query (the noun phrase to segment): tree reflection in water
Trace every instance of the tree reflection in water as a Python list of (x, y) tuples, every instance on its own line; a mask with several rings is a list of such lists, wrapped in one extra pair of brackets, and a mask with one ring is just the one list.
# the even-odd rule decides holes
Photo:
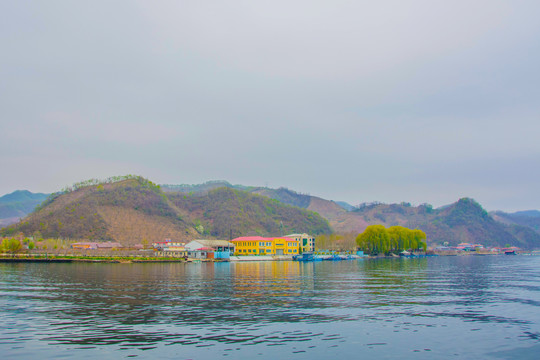
[[(473, 330), (485, 329), (494, 334), (505, 333), (505, 337), (496, 337), (496, 344), (509, 346), (517, 341), (537, 341), (539, 317), (534, 311), (540, 303), (538, 282), (540, 277), (538, 264), (524, 265), (525, 260), (532, 262), (539, 259), (480, 257), (413, 259), (387, 259), (314, 263), (276, 262), (125, 264), (0, 264), (0, 306), (3, 321), (0, 325), (0, 346), (12, 349), (11, 356), (22, 356), (18, 349), (33, 347), (37, 351), (52, 351), (48, 344), (65, 349), (78, 349), (83, 352), (108, 346), (112, 349), (125, 351), (159, 349), (158, 355), (176, 356), (164, 349), (177, 344), (194, 357), (202, 346), (257, 356), (253, 351), (265, 345), (264, 355), (280, 356), (283, 350), (269, 350), (274, 347), (286, 348), (289, 353), (304, 352), (312, 358), (326, 358), (336, 346), (349, 355), (355, 354), (359, 345), (379, 356), (390, 357), (394, 352), (379, 347), (385, 346), (394, 351), (428, 341), (438, 344), (430, 347), (433, 356), (453, 350), (436, 340), (444, 337), (460, 339), (468, 354), (484, 355), (494, 347)], [(486, 346), (466, 347), (471, 339)]]

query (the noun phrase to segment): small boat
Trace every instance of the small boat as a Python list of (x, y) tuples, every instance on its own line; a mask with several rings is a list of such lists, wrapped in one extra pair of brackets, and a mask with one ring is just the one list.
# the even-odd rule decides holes
[(298, 261), (302, 261), (306, 262), (311, 261), (321, 261), (322, 259), (311, 252), (306, 252), (301, 254), (295, 255), (293, 256), (293, 260)]
[(412, 253), (408, 251), (405, 250), (403, 251), (399, 254), (400, 257), (407, 258), (413, 258), (418, 257)]
[(505, 250), (504, 253), (506, 255), (516, 255), (516, 254), (515, 250)]
[(342, 257), (336, 254), (334, 254), (328, 257), (323, 259), (323, 260), (332, 261), (339, 261), (343, 260)]

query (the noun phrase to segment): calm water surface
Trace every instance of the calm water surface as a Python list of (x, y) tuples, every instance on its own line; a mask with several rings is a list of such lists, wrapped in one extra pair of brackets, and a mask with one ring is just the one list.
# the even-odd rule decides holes
[(324, 359), (343, 355), (356, 358), (422, 359), (450, 358), (469, 359), (539, 359), (540, 350), (540, 256), (462, 256), (421, 259), (398, 259), (308, 263), (280, 262), (171, 264), (0, 264), (0, 350), (3, 358), (122, 357), (192, 359), (227, 358), (263, 358)]

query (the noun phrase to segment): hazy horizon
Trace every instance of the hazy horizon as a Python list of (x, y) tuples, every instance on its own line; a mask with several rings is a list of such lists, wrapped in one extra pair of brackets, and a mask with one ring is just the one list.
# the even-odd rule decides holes
[[(167, 186), (190, 185), (198, 185), (210, 182), (227, 182), (234, 186), (240, 186), (261, 187), (272, 188), (276, 189), (282, 187), (300, 194), (313, 196), (337, 202), (345, 202), (353, 206), (357, 206), (363, 203), (374, 203), (378, 202), (387, 204), (407, 202), (414, 206), (418, 206), (424, 204), (429, 204), (434, 206), (434, 208), (440, 208), (456, 202), (460, 199), (458, 198), (449, 203), (439, 204), (435, 204), (428, 201), (419, 203), (411, 202), (406, 200), (386, 202), (375, 199), (363, 201), (359, 203), (353, 203), (345, 199), (338, 199), (326, 198), (318, 194), (304, 193), (295, 189), (290, 188), (286, 186), (279, 186), (273, 187), (266, 185), (232, 183), (224, 179), (213, 179), (198, 183), (189, 184), (185, 183), (157, 183), (162, 186), (169, 185)], [(510, 213), (524, 211), (539, 210), (537, 209), (518, 209), (514, 210), (505, 210)], [(58, 189), (50, 192), (38, 192), (44, 194), (50, 194), (61, 190), (74, 184), (74, 183), (62, 187), (62, 189)], [(27, 190), (33, 193), (39, 193), (26, 189), (17, 189), (9, 193), (1, 194), (0, 197), (10, 194), (16, 191), (23, 191)], [(480, 203), (487, 211), (506, 211), (502, 209), (488, 209)], [(105, 180), (108, 178), (98, 179), (101, 180)], [(90, 180), (89, 178), (84, 180)]]
[(267, 4), (242, 1), (113, 1), (76, 2), (56, 1), (1, 2), (0, 40), (3, 54), (0, 58), (0, 166), (3, 171), (0, 195), (20, 189), (49, 193), (82, 180), (135, 173), (161, 184), (195, 184), (221, 178), (233, 184), (289, 188), (295, 191), (355, 205), (364, 202), (449, 204), (463, 197), (472, 197), (488, 210), (518, 211), (540, 208), (540, 142), (536, 141), (540, 130), (540, 21), (539, 1), (429, 1), (425, 0), (368, 2), (334, 1), (276, 1)]

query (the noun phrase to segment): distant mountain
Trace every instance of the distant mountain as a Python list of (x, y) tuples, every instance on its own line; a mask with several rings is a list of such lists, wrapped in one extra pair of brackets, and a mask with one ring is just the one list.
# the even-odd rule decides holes
[(527, 217), (540, 218), (540, 211), (536, 210), (528, 210), (524, 211), (519, 211), (512, 213), (508, 214), (515, 217)]
[(462, 198), (457, 202), (435, 210), (430, 205), (423, 205), (416, 207), (399, 204), (374, 204), (361, 207), (351, 213), (358, 217), (357, 222), (368, 224), (382, 224), (388, 226), (399, 225), (411, 228), (419, 228), (426, 232), (429, 242), (442, 243), (447, 242), (452, 245), (462, 242), (477, 243), (492, 246), (503, 246), (507, 244), (525, 248), (535, 248), (540, 247), (540, 235), (526, 227), (518, 225), (508, 225), (498, 221), (484, 210), (477, 202), (469, 198)]
[(117, 241), (125, 245), (162, 240), (166, 238), (181, 240), (190, 240), (201, 236), (226, 238), (243, 235), (277, 235), (281, 233), (308, 232), (313, 234), (328, 233), (332, 231), (326, 220), (314, 212), (283, 204), (277, 201), (245, 191), (223, 187), (211, 190), (205, 189), (198, 192), (163, 191), (161, 187), (139, 176), (103, 183), (97, 183), (90, 181), (86, 185), (52, 195), (32, 213), (20, 222), (2, 229), (2, 234), (7, 235), (19, 232), (29, 235), (78, 239), (109, 240)]
[(352, 205), (346, 202), (342, 201), (336, 201), (336, 205), (337, 204), (347, 211), (351, 211), (355, 209), (356, 208)]
[(33, 211), (35, 207), (45, 200), (50, 195), (41, 193), (35, 193), (25, 190), (18, 190), (11, 193), (0, 197), (0, 225), (4, 226), (17, 221), (18, 219), (23, 217)]
[(511, 213), (507, 213), (500, 211), (496, 211), (491, 213), (494, 219), (508, 225), (516, 225), (525, 226), (533, 230), (538, 233), (540, 233), (540, 211), (534, 210), (527, 211), (522, 211)]

